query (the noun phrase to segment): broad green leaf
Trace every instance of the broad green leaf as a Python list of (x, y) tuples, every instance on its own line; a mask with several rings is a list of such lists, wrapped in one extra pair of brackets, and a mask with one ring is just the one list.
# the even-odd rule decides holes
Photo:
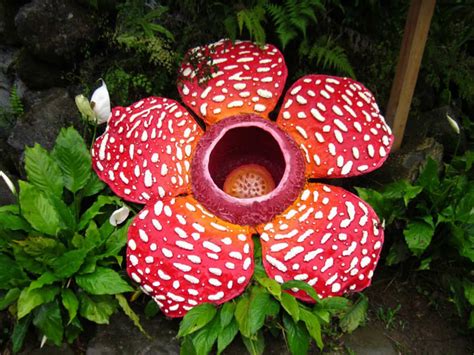
[(31, 289), (27, 288), (22, 290), (18, 300), (17, 306), (18, 318), (20, 319), (29, 314), (32, 310), (41, 305), (53, 301), (56, 296), (60, 291), (59, 287), (53, 286), (43, 286), (45, 287)]
[(299, 310), (299, 305), (295, 297), (285, 292), (284, 291), (281, 295), (281, 301), (280, 301), (282, 306), (285, 310), (294, 320), (296, 323), (300, 319)]
[(144, 310), (145, 317), (148, 319), (150, 319), (154, 317), (158, 314), (160, 309), (156, 302), (152, 299), (147, 302), (147, 303)]
[(469, 303), (473, 306), (474, 306), (474, 282), (469, 281), (468, 279), (463, 279), (464, 294)]
[(4, 310), (13, 303), (17, 300), (21, 292), (19, 288), (13, 288), (8, 291), (4, 296), (0, 298), (0, 311)]
[(79, 312), (81, 316), (89, 320), (98, 324), (109, 324), (109, 320), (111, 315), (116, 311), (117, 305), (116, 301), (112, 297), (108, 295), (98, 296), (90, 296), (82, 292), (79, 295), (79, 299), (80, 303)]
[(273, 279), (268, 278), (265, 274), (263, 276), (258, 274), (259, 273), (255, 273), (254, 276), (260, 285), (266, 288), (268, 292), (274, 296), (275, 296), (279, 301), (282, 293), (280, 284)]
[(58, 279), (54, 274), (53, 274), (49, 272), (45, 272), (36, 280), (32, 281), (28, 288), (31, 290), (40, 288), (44, 286), (50, 285), (59, 280)]
[(144, 330), (140, 322), (139, 316), (132, 310), (128, 303), (126, 298), (122, 295), (120, 294), (116, 294), (115, 297), (118, 302), (119, 305), (127, 316), (131, 319), (134, 324), (147, 338), (151, 339), (150, 335)]
[(12, 231), (19, 230), (28, 232), (31, 231), (31, 227), (25, 219), (11, 212), (5, 211), (0, 211), (0, 230), (7, 230)]
[(317, 294), (313, 287), (306, 283), (306, 282), (298, 280), (293, 280), (285, 282), (281, 285), (282, 289), (286, 290), (290, 289), (295, 288), (306, 292), (308, 296), (309, 296), (318, 302), (320, 299)]
[(191, 336), (187, 336), (183, 338), (180, 345), (180, 355), (196, 355), (196, 351), (193, 344)]
[(270, 294), (269, 294), (259, 287), (253, 287), (249, 296), (241, 297), (237, 303), (235, 311), (235, 317), (239, 325), (240, 332), (246, 337), (250, 337), (258, 331), (263, 326), (266, 316), (271, 309), (272, 305)]
[(74, 342), (77, 338), (83, 331), (83, 329), (78, 317), (75, 317), (70, 323), (66, 325), (65, 330), (65, 337), (68, 343), (70, 344)]
[(286, 315), (283, 315), (283, 324), (285, 328), (287, 337), (288, 346), (291, 354), (296, 355), (304, 355), (308, 353), (310, 342), (310, 337), (308, 332), (303, 322), (295, 322), (293, 319)]
[(423, 187), (428, 191), (432, 193), (438, 189), (440, 184), (439, 175), (439, 167), (437, 162), (430, 157), (417, 180), (417, 183)]
[(101, 267), (97, 267), (94, 272), (83, 275), (77, 275), (75, 279), (78, 285), (87, 292), (94, 295), (113, 295), (119, 293), (133, 291), (133, 288), (115, 271), (109, 268)]
[(462, 228), (453, 224), (450, 225), (451, 237), (449, 242), (454, 245), (460, 255), (467, 258), (472, 262), (474, 262), (474, 225), (469, 228)]
[(50, 198), (49, 198), (42, 192), (32, 185), (20, 180), (19, 183), (20, 189), (19, 200), (23, 215), (28, 222), (37, 230), (42, 233), (55, 236), (65, 226), (61, 219), (59, 214)]
[(214, 317), (217, 311), (215, 305), (207, 303), (204, 303), (200, 305), (193, 308), (185, 315), (180, 324), (179, 331), (177, 337), (183, 337), (196, 331), (200, 329), (210, 322)]
[(64, 331), (59, 305), (57, 300), (40, 306), (36, 312), (33, 320), (33, 324), (51, 341), (57, 346), (61, 346), (62, 342)]
[(334, 296), (335, 297), (329, 297), (322, 299), (316, 304), (315, 308), (320, 308), (328, 311), (330, 314), (335, 315), (343, 313), (347, 311), (351, 305), (351, 301), (347, 298)]
[(90, 250), (99, 247), (105, 242), (105, 238), (103, 238), (95, 222), (91, 221), (88, 226), (87, 230), (85, 232), (85, 236), (83, 244), (83, 249)]
[(243, 336), (243, 334), (241, 337), (244, 344), (250, 355), (262, 355), (264, 351), (265, 345), (265, 343), (262, 331), (259, 331), (256, 335), (251, 338)]
[(52, 152), (52, 155), (58, 164), (63, 174), (65, 187), (74, 194), (86, 185), (91, 175), (91, 157), (82, 137), (79, 134), (74, 128), (70, 127), (71, 128), (62, 129), (57, 138), (56, 143)]
[(77, 313), (79, 306), (79, 301), (77, 297), (71, 289), (67, 288), (61, 290), (62, 303), (64, 307), (68, 312), (69, 318), (68, 324), (70, 324), (74, 318), (76, 318)]
[(82, 214), (78, 226), (78, 230), (81, 230), (85, 228), (93, 218), (100, 214), (103, 207), (107, 205), (114, 205), (118, 206), (123, 205), (121, 201), (118, 197), (112, 196), (105, 196), (101, 195), (97, 197), (97, 200)]
[(420, 256), (426, 249), (430, 244), (435, 230), (433, 222), (431, 216), (427, 216), (422, 219), (418, 219), (409, 221), (406, 228), (403, 232), (407, 244), (411, 252), (417, 256)]
[(55, 275), (59, 278), (68, 278), (75, 274), (80, 268), (84, 262), (87, 254), (87, 250), (80, 249), (76, 250), (72, 250), (68, 251), (50, 263), (50, 265), (53, 269)]
[(406, 207), (409, 202), (417, 196), (424, 188), (420, 186), (414, 186), (410, 184), (407, 180), (400, 180), (387, 185), (383, 188), (383, 195), (385, 198), (398, 199), (403, 199)]
[(92, 173), (89, 179), (84, 187), (81, 192), (83, 197), (93, 196), (94, 195), (98, 193), (106, 187), (105, 183), (101, 181), (95, 173)]
[(340, 321), (340, 326), (344, 332), (351, 333), (363, 323), (365, 322), (368, 306), (368, 301), (367, 297), (360, 293), (360, 298), (357, 303), (354, 304), (351, 308)]
[(321, 333), (321, 326), (318, 317), (309, 311), (301, 307), (300, 312), (300, 318), (305, 324), (309, 334), (315, 341), (320, 350), (322, 350), (324, 345), (323, 344)]
[(229, 302), (224, 303), (220, 310), (219, 315), (220, 317), (221, 327), (224, 328), (231, 322), (234, 317), (235, 308), (236, 306), (234, 302), (230, 301), (227, 301)]
[(25, 167), (28, 179), (31, 184), (43, 191), (59, 198), (62, 197), (64, 185), (61, 171), (57, 163), (52, 159), (47, 151), (38, 144), (35, 144), (34, 148), (27, 147), (25, 151)]
[(12, 336), (11, 335), (13, 353), (16, 353), (20, 351), (23, 346), (23, 344), (24, 340), (29, 328), (32, 319), (32, 315), (31, 315), (19, 320), (18, 321), (15, 325)]
[(34, 259), (30, 255), (25, 252), (21, 246), (15, 244), (11, 244), (12, 250), (13, 248), (14, 257), (17, 262), (17, 264), (21, 265), (24, 270), (36, 275), (40, 275), (47, 271), (47, 267), (43, 263), (39, 262)]
[(474, 310), (471, 310), (468, 322), (468, 328), (470, 329), (474, 329)]
[(224, 327), (223, 328), (220, 332), (217, 339), (217, 354), (221, 354), (223, 350), (227, 348), (228, 344), (229, 346), (237, 334), (239, 330), (238, 324), (237, 323), (235, 319), (232, 319), (228, 325)]
[(205, 326), (193, 333), (192, 338), (192, 342), (196, 351), (196, 355), (205, 355), (209, 353), (214, 345), (221, 330), (219, 317), (214, 317), (214, 319)]
[(8, 289), (16, 287), (21, 287), (28, 283), (29, 279), (25, 272), (22, 270), (15, 260), (12, 259), (8, 256), (0, 252), (0, 289)]
[[(58, 239), (54, 239), (49, 237), (33, 236), (27, 238), (23, 240), (19, 240), (15, 242), (28, 257), (43, 264), (48, 264), (52, 262), (56, 258), (63, 254), (66, 250), (63, 244), (58, 241)], [(22, 263), (16, 254), (16, 258), (21, 265), (26, 266)]]

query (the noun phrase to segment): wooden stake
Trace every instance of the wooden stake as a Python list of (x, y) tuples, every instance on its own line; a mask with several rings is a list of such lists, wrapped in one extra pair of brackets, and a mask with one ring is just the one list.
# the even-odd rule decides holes
[(435, 6), (436, 0), (412, 0), (410, 6), (407, 18), (394, 80), (392, 86), (389, 100), (386, 111), (386, 116), (388, 124), (392, 127), (395, 139), (392, 151), (396, 151), (400, 148), (402, 141), (416, 83), (421, 62)]

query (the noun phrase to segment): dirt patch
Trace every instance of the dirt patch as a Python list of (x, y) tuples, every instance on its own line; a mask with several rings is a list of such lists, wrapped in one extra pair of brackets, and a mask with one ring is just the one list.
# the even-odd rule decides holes
[(413, 276), (404, 281), (394, 275), (393, 270), (379, 269), (372, 285), (365, 293), (369, 298), (369, 324), (378, 327), (401, 354), (474, 354), (474, 336), (473, 332), (468, 333), (466, 324), (455, 314), (455, 307), (447, 301), (447, 295), (441, 295), (439, 288), (435, 289), (419, 276)]

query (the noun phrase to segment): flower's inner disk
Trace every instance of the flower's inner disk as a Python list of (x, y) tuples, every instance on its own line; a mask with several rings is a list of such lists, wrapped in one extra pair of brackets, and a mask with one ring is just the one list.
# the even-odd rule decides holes
[(270, 193), (279, 183), (285, 170), (285, 162), (283, 153), (278, 143), (270, 133), (257, 126), (233, 128), (226, 132), (215, 146), (209, 157), (209, 172), (215, 184), (222, 190), (233, 197), (242, 198), (258, 197)]

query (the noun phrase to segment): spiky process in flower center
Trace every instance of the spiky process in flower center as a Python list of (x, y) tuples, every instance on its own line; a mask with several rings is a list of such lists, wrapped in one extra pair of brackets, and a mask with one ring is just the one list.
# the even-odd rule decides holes
[(263, 166), (256, 164), (248, 164), (235, 168), (226, 178), (223, 189), (229, 195), (239, 198), (252, 198), (268, 194), (275, 188), (275, 184), (269, 171)]
[(195, 198), (216, 215), (230, 222), (242, 225), (254, 225), (266, 222), (286, 209), (297, 197), (304, 183), (304, 160), (299, 148), (290, 137), (273, 123), (253, 114), (246, 114), (229, 117), (212, 126), (201, 139), (196, 149), (191, 168), (191, 179)]

